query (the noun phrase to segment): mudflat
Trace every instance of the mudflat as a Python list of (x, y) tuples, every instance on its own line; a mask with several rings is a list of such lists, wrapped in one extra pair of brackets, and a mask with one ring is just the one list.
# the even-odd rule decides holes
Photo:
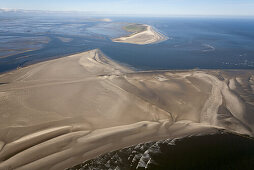
[(24, 170), (31, 169), (35, 170), (48, 169), (56, 170), (68, 168), (102, 154), (122, 148), (140, 143), (200, 134), (212, 134), (221, 129), (225, 129), (239, 133), (253, 136), (254, 122), (253, 110), (254, 106), (254, 80), (253, 71), (245, 70), (241, 71), (205, 70), (169, 71), (136, 71), (122, 66), (104, 56), (102, 52), (98, 49), (36, 64), (0, 75), (0, 170), (15, 169)]

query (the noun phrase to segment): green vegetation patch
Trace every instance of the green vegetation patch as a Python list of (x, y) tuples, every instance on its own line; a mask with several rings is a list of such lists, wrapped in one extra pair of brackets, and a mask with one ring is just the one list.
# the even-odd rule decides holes
[(129, 24), (125, 26), (124, 25), (123, 29), (128, 32), (137, 33), (145, 31), (147, 28), (147, 26), (142, 24)]

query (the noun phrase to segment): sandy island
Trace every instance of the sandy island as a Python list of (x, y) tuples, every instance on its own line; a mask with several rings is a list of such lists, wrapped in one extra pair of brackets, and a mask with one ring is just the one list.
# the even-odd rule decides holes
[(253, 80), (253, 71), (205, 71), (192, 70), (188, 71), (153, 71), (137, 72), (124, 67), (107, 58), (98, 49), (36, 64), (0, 75), (0, 170), (14, 169), (23, 170), (58, 170), (68, 168), (102, 154), (118, 149), (140, 143), (184, 136), (214, 133), (221, 128), (253, 136), (254, 124), (253, 107), (254, 109)]
[[(135, 32), (127, 36), (125, 36), (118, 38), (112, 39), (113, 42), (128, 43), (133, 44), (137, 44), (142, 45), (156, 43), (164, 41), (168, 39), (166, 36), (154, 30), (151, 26), (147, 25), (139, 25), (146, 28), (144, 30)], [(137, 25), (136, 23), (135, 25)]]

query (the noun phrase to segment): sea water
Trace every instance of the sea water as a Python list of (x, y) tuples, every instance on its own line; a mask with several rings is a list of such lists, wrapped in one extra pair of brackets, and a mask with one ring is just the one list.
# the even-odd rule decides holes
[[(112, 22), (104, 22), (85, 18), (65, 17), (11, 17), (5, 16), (1, 17), (2, 23), (0, 26), (0, 49), (7, 45), (3, 38), (10, 38), (34, 37), (41, 36), (49, 38), (49, 42), (45, 44), (39, 49), (16, 54), (3, 57), (3, 50), (0, 50), (0, 72), (3, 72), (34, 63), (85, 51), (97, 48), (101, 49), (103, 53), (114, 60), (139, 70), (178, 69), (254, 69), (254, 18), (219, 18), (191, 17), (187, 18), (181, 17), (159, 18), (144, 18), (112, 17)], [(148, 24), (169, 38), (168, 40), (158, 43), (146, 45), (140, 45), (112, 42), (110, 38), (114, 38), (128, 34), (120, 28), (127, 23), (137, 23)], [(68, 38), (70, 41), (65, 42), (58, 38), (61, 37)]]

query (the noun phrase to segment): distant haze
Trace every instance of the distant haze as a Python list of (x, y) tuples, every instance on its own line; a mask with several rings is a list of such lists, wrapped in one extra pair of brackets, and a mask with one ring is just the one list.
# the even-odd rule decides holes
[(200, 15), (241, 16), (254, 16), (254, 0), (45, 0), (41, 1), (33, 0), (0, 0), (0, 8), (5, 9), (14, 9), (37, 10), (62, 11), (79, 11), (90, 12), (98, 14), (126, 15), (153, 16), (189, 15)]

